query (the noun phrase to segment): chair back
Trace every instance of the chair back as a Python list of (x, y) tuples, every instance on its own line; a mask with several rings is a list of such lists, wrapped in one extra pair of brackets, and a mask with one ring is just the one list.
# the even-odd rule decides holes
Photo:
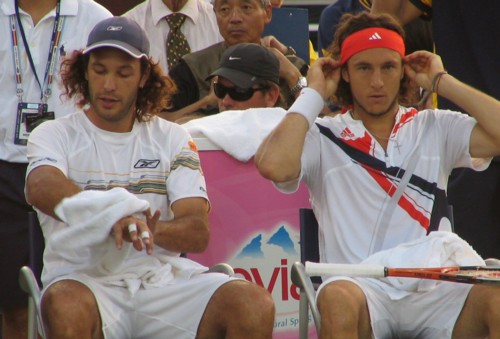
[[(303, 264), (307, 261), (315, 262), (319, 262), (320, 258), (319, 252), (318, 237), (319, 228), (318, 227), (318, 223), (313, 211), (311, 208), (299, 208), (300, 226), (300, 248), (301, 252), (300, 257)], [(312, 277), (311, 279), (313, 282), (318, 284), (322, 282), (320, 277)]]
[(314, 214), (313, 210), (309, 208), (300, 208), (299, 212), (300, 220), (300, 238), (301, 262), (304, 263), (307, 261), (319, 262), (318, 234), (318, 223)]

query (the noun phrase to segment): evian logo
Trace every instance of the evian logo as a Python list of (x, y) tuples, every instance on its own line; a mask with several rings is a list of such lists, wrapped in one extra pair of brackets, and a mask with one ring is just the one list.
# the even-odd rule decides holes
[(121, 26), (108, 26), (107, 29), (107, 31), (120, 31), (124, 28)]

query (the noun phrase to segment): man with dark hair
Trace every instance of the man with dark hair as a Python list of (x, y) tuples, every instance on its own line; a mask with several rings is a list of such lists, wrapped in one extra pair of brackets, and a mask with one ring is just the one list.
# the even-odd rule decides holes
[(218, 77), (214, 82), (214, 92), (217, 99), (220, 112), (228, 110), (241, 110), (249, 108), (266, 107), (272, 107), (277, 106), (280, 102), (279, 72), (280, 66), (278, 58), (267, 48), (257, 44), (252, 44), (242, 43), (228, 48), (223, 55), (218, 69), (211, 73), (207, 79)]
[[(181, 257), (179, 253), (200, 252), (207, 247), (209, 236), (208, 214), (210, 205), (196, 147), (186, 129), (155, 116), (166, 105), (175, 86), (149, 55), (149, 40), (137, 23), (124, 17), (114, 17), (98, 23), (90, 34), (86, 49), (77, 52), (64, 62), (62, 72), (63, 83), (69, 97), (78, 99), (81, 110), (58, 120), (43, 123), (32, 132), (28, 144), (27, 200), (37, 209), (47, 246), (44, 255), (45, 266), (42, 276), (44, 287), (41, 306), (46, 334), (52, 338), (195, 338), (221, 338), (227, 336), (242, 338), (271, 338), (275, 307), (269, 293), (258, 285), (218, 273), (203, 273), (206, 268), (186, 258)], [(158, 142), (158, 136), (163, 136), (168, 141)]]
[[(30, 234), (30, 215), (33, 211), (24, 198), (25, 174), (27, 166), (26, 143), (31, 129), (44, 120), (62, 117), (74, 109), (73, 103), (69, 101), (64, 103), (60, 101), (59, 72), (60, 62), (75, 49), (85, 47), (86, 37), (97, 22), (111, 16), (111, 12), (93, 0), (2, 0), (0, 6), (0, 55), (1, 62), (0, 71), (0, 212), (0, 288), (1, 338), (6, 339), (26, 338), (28, 323), (28, 296), (19, 286), (19, 269), (25, 265), (32, 267), (35, 275), (39, 280), (42, 266), (43, 239)], [(33, 220), (34, 227), (38, 228), (37, 220)]]
[[(244, 43), (229, 47), (222, 56), (219, 67), (207, 77), (207, 81), (213, 78), (217, 78), (213, 83), (213, 91), (207, 96), (207, 100), (217, 102), (218, 107), (220, 112), (231, 110), (244, 110), (250, 108), (257, 108), (281, 106), (282, 102), (279, 84), (279, 73), (280, 65), (278, 59), (271, 50), (258, 44)], [(175, 122), (180, 123), (184, 123), (195, 118), (200, 118), (206, 116), (197, 112), (192, 113), (187, 113)], [(191, 108), (187, 106), (187, 112)]]
[[(439, 56), (427, 51), (418, 51), (406, 56), (402, 27), (391, 16), (362, 13), (355, 16), (345, 14), (335, 36), (332, 58), (321, 58), (312, 65), (308, 73), (309, 88), (305, 88), (280, 123), (262, 143), (255, 157), (256, 165), (263, 176), (274, 181), (278, 188), (289, 193), (297, 190), (301, 179), (308, 185), (313, 210), (318, 220), (321, 262), (356, 264), (362, 262), (389, 266), (396, 261), (400, 267), (428, 267), (432, 265), (461, 264), (484, 265), (484, 261), (467, 243), (451, 232), (445, 193), (448, 176), (454, 167), (468, 167), (479, 171), (487, 168), (492, 156), (500, 154), (500, 102), (461, 82), (446, 72)], [(320, 338), (472, 338), (481, 337), (498, 338), (500, 331), (500, 289), (496, 286), (476, 285), (422, 280), (352, 278), (348, 277), (325, 277), (317, 295), (317, 303), (321, 318)], [(435, 109), (418, 110), (401, 106), (398, 99), (404, 77), (409, 77), (421, 87), (451, 100), (471, 115)], [(349, 110), (332, 118), (316, 119), (322, 108), (324, 100), (334, 96)]]

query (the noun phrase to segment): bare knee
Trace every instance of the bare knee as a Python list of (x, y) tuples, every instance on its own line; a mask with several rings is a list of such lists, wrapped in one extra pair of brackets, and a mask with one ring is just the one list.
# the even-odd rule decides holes
[[(356, 338), (369, 337), (371, 333), (368, 309), (365, 295), (361, 289), (355, 284), (349, 281), (338, 280), (328, 284), (321, 289), (318, 297), (317, 304), (321, 317), (321, 333), (337, 333), (345, 338), (351, 337)], [(326, 334), (321, 337), (328, 337)]]
[(41, 306), (42, 316), (46, 333), (48, 337), (66, 338), (89, 337), (100, 337), (100, 320), (98, 308), (93, 294), (88, 287), (76, 281), (68, 280), (62, 280), (50, 286), (44, 294), (42, 299)]
[(495, 286), (485, 286), (477, 285), (472, 288), (469, 294), (455, 326), (453, 333), (453, 338), (468, 338), (477, 337), (500, 338), (500, 289)]
[(198, 333), (198, 338), (216, 338), (220, 337), (231, 338), (271, 338), (274, 324), (275, 312), (274, 303), (270, 294), (263, 288), (255, 284), (245, 281), (234, 281), (225, 284), (218, 289), (211, 299), (203, 316)]
[(20, 307), (15, 307), (4, 309), (1, 315), (2, 317), (2, 334), (4, 338), (15, 338), (26, 337), (27, 333), (28, 319), (28, 312), (27, 307), (23, 306), (18, 306)]

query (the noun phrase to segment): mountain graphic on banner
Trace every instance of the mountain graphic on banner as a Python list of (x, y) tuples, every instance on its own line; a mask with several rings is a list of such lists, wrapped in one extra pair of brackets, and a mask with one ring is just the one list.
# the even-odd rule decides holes
[[(277, 246), (283, 250), (286, 253), (290, 255), (298, 255), (290, 235), (284, 226), (281, 226), (275, 233), (270, 236), (266, 243), (268, 245), (272, 245)], [(246, 245), (243, 248), (236, 258), (241, 259), (246, 257), (255, 258), (264, 258), (264, 251), (262, 247), (263, 236), (264, 235), (260, 234), (255, 237)]]

